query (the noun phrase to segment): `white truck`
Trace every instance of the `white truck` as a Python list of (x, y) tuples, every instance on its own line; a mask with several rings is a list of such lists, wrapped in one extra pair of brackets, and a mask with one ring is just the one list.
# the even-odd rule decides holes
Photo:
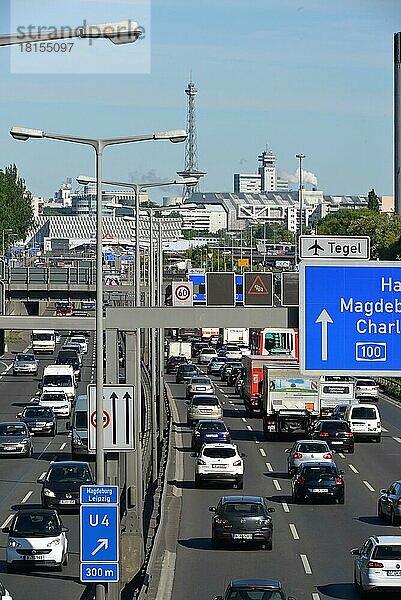
[(223, 328), (223, 344), (238, 344), (246, 346), (250, 345), (249, 344), (249, 328)]
[(350, 404), (355, 402), (355, 380), (349, 376), (321, 376), (319, 382), (319, 396), (321, 416), (323, 419), (331, 416), (333, 410), (337, 404)]
[(178, 341), (169, 341), (168, 348), (168, 359), (172, 356), (177, 356), (184, 355), (189, 361), (191, 358), (191, 352), (192, 346), (190, 342)]
[(263, 428), (266, 439), (273, 434), (290, 433), (298, 430), (307, 433), (313, 424), (320, 416), (320, 410), (318, 388), (318, 380), (310, 378), (306, 378), (300, 374), (299, 365), (290, 363), (278, 365), (277, 362), (263, 365), (263, 407), (262, 412)]
[(202, 328), (202, 341), (208, 342), (213, 338), (218, 338), (219, 336), (220, 331), (218, 327), (208, 327), (206, 328)]
[(34, 353), (48, 353), (50, 354), (54, 352), (56, 347), (56, 336), (54, 330), (33, 330), (31, 336), (32, 345), (32, 349)]

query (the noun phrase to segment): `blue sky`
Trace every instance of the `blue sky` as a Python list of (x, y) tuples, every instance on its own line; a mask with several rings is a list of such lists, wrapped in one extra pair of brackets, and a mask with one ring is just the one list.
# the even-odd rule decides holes
[[(295, 173), (296, 165), (295, 153), (302, 152), (307, 156), (303, 166), (318, 177), (320, 190), (333, 194), (366, 194), (373, 186), (379, 194), (392, 194), (393, 151), (392, 147), (393, 33), (401, 28), (399, 0), (151, 0), (151, 22), (147, 26), (151, 63), (149, 73), (135, 73), (135, 53), (139, 42), (123, 49), (99, 41), (99, 57), (109, 69), (118, 51), (122, 51), (120, 62), (132, 63), (132, 71), (121, 74), (11, 74), (9, 49), (0, 49), (1, 88), (0, 165), (15, 162), (32, 193), (49, 197), (64, 179), (81, 173), (94, 174), (94, 160), (90, 149), (45, 140), (17, 143), (7, 133), (14, 124), (58, 132), (96, 137), (108, 137), (186, 127), (186, 88), (190, 70), (199, 92), (197, 98), (197, 124), (200, 168), (208, 173), (201, 184), (204, 191), (232, 191), (233, 172), (251, 172), (256, 170), (257, 156), (267, 143), (277, 156), (279, 170)], [(104, 156), (105, 176), (115, 179), (173, 178), (184, 165), (184, 145), (156, 142), (107, 149)], [(109, 20), (137, 19), (144, 9), (133, 0), (57, 0), (58, 24), (106, 15)], [(9, 33), (15, 10), (27, 9), (27, 19), (35, 15), (36, 23), (49, 23), (42, 0), (13, 0), (0, 4), (0, 32)], [(112, 55), (105, 59), (108, 47)], [(77, 48), (77, 70), (80, 62)]]

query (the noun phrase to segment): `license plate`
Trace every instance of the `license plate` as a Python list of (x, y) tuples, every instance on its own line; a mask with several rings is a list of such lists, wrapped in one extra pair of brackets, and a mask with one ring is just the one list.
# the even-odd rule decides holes
[(60, 500), (60, 504), (69, 504), (67, 505), (75, 504), (75, 500), (71, 499), (71, 500), (69, 499), (65, 499), (67, 500)]
[(335, 445), (342, 445), (343, 443), (343, 441), (333, 441), (332, 444)]
[(218, 434), (206, 434), (206, 436), (204, 437), (211, 438), (217, 438), (218, 436)]
[(26, 556), (23, 556), (24, 560), (43, 560), (45, 559), (45, 555), (30, 555)]
[(353, 426), (355, 429), (360, 429), (364, 428), (364, 424), (360, 423), (354, 423)]
[(4, 447), (3, 450), (6, 451), (14, 451), (18, 449), (14, 446), (10, 446), (8, 447)]
[(400, 576), (401, 578), (401, 570), (390, 570), (392, 571), (387, 571), (387, 575), (390, 576)]
[(212, 468), (218, 468), (222, 469), (226, 468), (226, 465), (224, 464), (212, 464)]
[(196, 388), (198, 391), (204, 391), (207, 389), (204, 387), (200, 387)]
[(42, 427), (36, 426), (35, 427), (31, 427), (32, 432), (33, 431), (37, 431), (42, 429)]
[(244, 539), (249, 540), (253, 538), (253, 535), (251, 534), (233, 534), (233, 539)]
[(325, 493), (329, 490), (321, 488), (320, 488), (315, 488), (310, 490), (312, 491), (310, 492), (315, 493)]
[(213, 412), (209, 409), (200, 409), (200, 411), (198, 412), (203, 413), (208, 413)]

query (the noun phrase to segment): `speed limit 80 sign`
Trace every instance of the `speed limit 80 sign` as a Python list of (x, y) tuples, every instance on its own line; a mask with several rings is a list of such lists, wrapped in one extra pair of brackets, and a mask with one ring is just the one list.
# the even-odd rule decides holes
[(187, 306), (193, 306), (193, 282), (189, 281), (183, 281), (179, 282), (172, 282), (172, 302), (173, 306), (178, 306), (182, 307)]

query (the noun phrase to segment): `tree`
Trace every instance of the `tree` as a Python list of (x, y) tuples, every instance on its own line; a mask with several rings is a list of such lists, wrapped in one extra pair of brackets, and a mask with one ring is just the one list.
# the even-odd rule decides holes
[(375, 212), (379, 213), (380, 211), (380, 206), (379, 199), (373, 188), (368, 194), (368, 209)]
[(10, 229), (16, 235), (18, 239), (24, 239), (33, 224), (32, 194), (27, 189), (24, 180), (18, 176), (17, 167), (13, 164), (0, 171), (0, 235), (5, 229)]

